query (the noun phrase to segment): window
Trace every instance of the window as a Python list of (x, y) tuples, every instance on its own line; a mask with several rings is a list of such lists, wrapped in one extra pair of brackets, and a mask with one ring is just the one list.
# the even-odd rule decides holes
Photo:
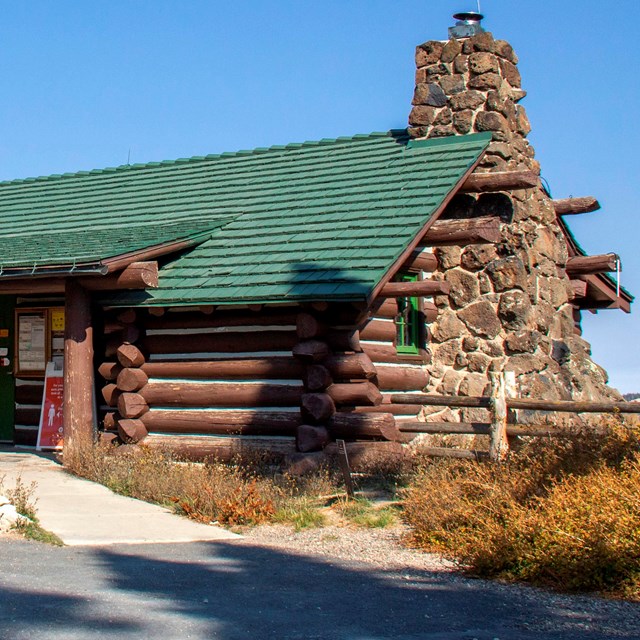
[[(396, 325), (396, 349), (399, 354), (418, 354), (420, 345), (420, 324), (419, 300), (415, 297), (397, 298), (398, 314), (395, 319)], [(398, 279), (403, 282), (410, 282), (417, 281), (418, 277), (417, 275), (404, 274)]]

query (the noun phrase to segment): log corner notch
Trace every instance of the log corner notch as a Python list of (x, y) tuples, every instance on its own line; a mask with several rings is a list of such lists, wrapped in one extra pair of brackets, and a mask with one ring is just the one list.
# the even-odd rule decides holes
[(572, 197), (564, 199), (553, 200), (552, 202), (557, 215), (572, 215), (592, 212), (600, 209), (601, 205), (595, 197), (588, 196), (586, 197)]

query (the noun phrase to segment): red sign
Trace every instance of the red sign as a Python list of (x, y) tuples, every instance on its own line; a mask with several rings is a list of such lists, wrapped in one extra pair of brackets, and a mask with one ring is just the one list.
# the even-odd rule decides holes
[(47, 366), (37, 445), (37, 449), (61, 449), (63, 442), (63, 372), (55, 369), (55, 364), (49, 363)]

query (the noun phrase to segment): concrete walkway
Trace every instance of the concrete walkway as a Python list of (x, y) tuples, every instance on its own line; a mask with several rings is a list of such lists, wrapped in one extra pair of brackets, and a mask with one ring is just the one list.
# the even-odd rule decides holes
[(222, 528), (198, 523), (173, 514), (166, 509), (134, 499), (114, 494), (104, 486), (67, 474), (60, 465), (49, 456), (33, 452), (0, 451), (0, 477), (4, 476), (5, 489), (14, 487), (18, 476), (26, 486), (36, 482), (37, 513), (41, 526), (57, 535), (68, 545), (95, 545), (209, 541), (234, 539), (240, 537)]

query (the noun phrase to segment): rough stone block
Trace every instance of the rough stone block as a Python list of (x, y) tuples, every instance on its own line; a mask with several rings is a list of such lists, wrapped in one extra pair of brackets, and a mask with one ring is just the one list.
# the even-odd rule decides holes
[(463, 92), (466, 89), (463, 75), (458, 74), (440, 77), (439, 84), (445, 93), (450, 96)]
[(436, 322), (432, 323), (431, 327), (432, 333), (432, 337), (435, 342), (445, 342), (449, 340), (463, 336), (467, 333), (464, 324), (458, 318), (454, 312), (450, 310), (446, 310), (439, 315)]
[(499, 63), (502, 75), (513, 88), (520, 88), (521, 84), (521, 77), (519, 72), (516, 66), (509, 61), (502, 58)]
[(459, 40), (452, 38), (444, 46), (441, 55), (442, 62), (447, 63), (453, 62), (456, 57), (462, 52), (462, 46)]
[(510, 354), (517, 353), (534, 353), (541, 339), (541, 334), (535, 330), (531, 331), (524, 330), (508, 335), (505, 341), (506, 352)]
[(473, 116), (474, 112), (469, 109), (461, 111), (455, 112), (453, 119), (453, 125), (456, 131), (461, 134), (466, 134), (470, 132), (473, 126)]
[(507, 131), (509, 128), (506, 118), (500, 113), (493, 111), (486, 112), (482, 111), (477, 113), (475, 121), (475, 129), (480, 132), (485, 131)]
[(497, 253), (493, 244), (483, 244), (481, 245), (469, 245), (463, 250), (460, 263), (462, 267), (470, 271), (476, 271), (482, 268), (497, 257)]
[(533, 309), (528, 295), (522, 291), (516, 290), (512, 290), (502, 294), (498, 306), (498, 316), (504, 328), (509, 331), (517, 331), (529, 326), (532, 319)]
[(441, 59), (444, 44), (439, 41), (428, 41), (416, 47), (415, 59), (417, 67), (422, 67), (436, 63)]
[(489, 72), (498, 73), (500, 70), (500, 65), (498, 59), (493, 54), (485, 52), (477, 52), (479, 53), (474, 53), (469, 56), (468, 63), (469, 69), (472, 74), (477, 75), (483, 74)]
[(466, 307), (459, 312), (458, 316), (474, 335), (484, 336), (489, 338), (493, 338), (499, 334), (501, 330), (501, 324), (498, 318), (495, 310), (492, 304), (485, 300), (481, 300)]
[(414, 105), (426, 105), (434, 107), (441, 107), (445, 105), (447, 101), (447, 97), (442, 89), (438, 84), (432, 83), (421, 83), (415, 87), (413, 102)]
[(491, 52), (491, 53), (495, 52), (495, 41), (491, 32), (485, 31), (474, 36), (469, 39), (470, 44), (471, 44), (474, 51)]
[(518, 58), (514, 51), (512, 47), (507, 41), (503, 40), (494, 40), (494, 53), (514, 64), (514, 65), (518, 63)]
[(475, 275), (459, 268), (447, 270), (444, 280), (450, 284), (450, 288), (449, 297), (454, 306), (461, 307), (468, 305), (479, 297), (480, 293), (477, 278)]
[(409, 120), (410, 125), (432, 125), (436, 116), (436, 108), (424, 105), (414, 105), (410, 113)]
[(453, 69), (454, 73), (461, 74), (466, 74), (468, 71), (468, 55), (458, 55), (453, 62)]
[(518, 104), (517, 110), (517, 114), (516, 118), (517, 124), (517, 130), (521, 135), (525, 136), (529, 134), (531, 130), (531, 126), (524, 107)]
[(486, 271), (493, 284), (495, 291), (503, 291), (509, 289), (519, 288), (524, 290), (527, 285), (527, 274), (523, 263), (521, 259), (515, 256), (510, 256), (490, 263), (486, 268)]
[(486, 91), (493, 89), (497, 90), (502, 86), (503, 80), (499, 73), (489, 72), (481, 75), (477, 75), (473, 77), (468, 81), (467, 86), (471, 89), (476, 89)]
[(479, 91), (466, 91), (466, 92), (452, 96), (451, 95), (450, 102), (451, 108), (455, 111), (466, 110), (468, 109), (475, 110), (485, 102), (485, 98)]

